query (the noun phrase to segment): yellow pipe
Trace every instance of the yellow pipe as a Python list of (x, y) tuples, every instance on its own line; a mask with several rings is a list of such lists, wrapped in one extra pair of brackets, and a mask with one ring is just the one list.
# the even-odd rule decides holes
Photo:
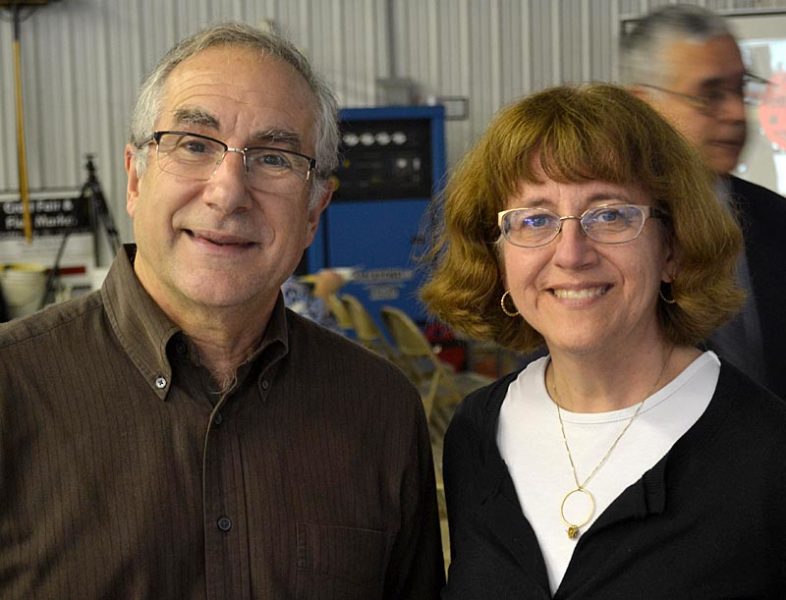
[(14, 39), (13, 48), (15, 79), (16, 121), (18, 167), (20, 196), (22, 204), (24, 236), (27, 241), (31, 243), (33, 234), (30, 207), (24, 131), (24, 122), (22, 88), (21, 59), (21, 51), (19, 39)]

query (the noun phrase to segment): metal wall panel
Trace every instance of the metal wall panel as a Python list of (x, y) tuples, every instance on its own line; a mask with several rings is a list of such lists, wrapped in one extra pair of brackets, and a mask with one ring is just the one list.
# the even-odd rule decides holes
[[(558, 83), (613, 79), (616, 71), (616, 48), (620, 20), (635, 17), (669, 0), (64, 0), (41, 9), (22, 23), (21, 36), (28, 168), (31, 188), (79, 188), (84, 178), (84, 154), (95, 153), (100, 178), (123, 239), (131, 240), (130, 224), (125, 212), (125, 177), (122, 158), (130, 111), (138, 84), (162, 53), (181, 37), (215, 21), (235, 19), (258, 25), (270, 21), (293, 39), (334, 86), (344, 107), (375, 105), (378, 78), (405, 77), (417, 83), (422, 100), (436, 96), (461, 96), (469, 99), (468, 120), (450, 121), (446, 127), (448, 159), (451, 166), (484, 129), (492, 115), (503, 105), (524, 94)], [(10, 23), (0, 24), (0, 193), (18, 189)], [(786, 0), (701, 0), (694, 2), (722, 11), (786, 8)]]

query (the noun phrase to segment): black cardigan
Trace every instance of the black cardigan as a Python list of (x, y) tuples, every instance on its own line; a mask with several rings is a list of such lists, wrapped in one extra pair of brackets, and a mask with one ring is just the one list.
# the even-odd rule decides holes
[[(554, 598), (608, 599), (681, 598), (786, 598), (786, 404), (723, 362), (717, 389), (705, 413), (654, 467), (624, 491), (579, 538), (572, 560)], [(450, 531), (452, 562), (443, 599), (551, 599), (544, 561), (533, 530), (521, 511), (513, 483), (496, 445), (499, 412), (508, 387), (519, 373), (513, 373), (465, 398), (451, 423), (445, 438), (444, 473)]]

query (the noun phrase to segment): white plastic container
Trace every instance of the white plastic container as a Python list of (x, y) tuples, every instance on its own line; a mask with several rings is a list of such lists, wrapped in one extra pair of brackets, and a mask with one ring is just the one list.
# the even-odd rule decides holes
[(45, 292), (46, 284), (46, 267), (32, 263), (15, 263), (3, 266), (0, 272), (0, 282), (10, 318), (15, 318), (31, 314), (39, 309)]

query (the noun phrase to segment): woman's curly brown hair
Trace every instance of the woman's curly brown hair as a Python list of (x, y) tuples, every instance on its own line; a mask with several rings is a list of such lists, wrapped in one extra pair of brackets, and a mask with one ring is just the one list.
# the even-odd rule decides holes
[(744, 297), (734, 278), (737, 257), (742, 247), (742, 236), (735, 220), (716, 198), (714, 177), (686, 141), (648, 105), (620, 87), (602, 83), (579, 87), (556, 87), (530, 96), (503, 109), (470, 152), (460, 161), (436, 207), (439, 218), (426, 259), (430, 274), (420, 294), (437, 318), (472, 337), (494, 341), (511, 349), (529, 353), (543, 344), (543, 337), (520, 317), (512, 319), (502, 312), (499, 301), (504, 291), (500, 261), (497, 216), (521, 184), (539, 182), (537, 172), (563, 184), (595, 181), (639, 186), (668, 217), (663, 223), (677, 256), (678, 271), (671, 291), (677, 304), (658, 303), (658, 315), (665, 336), (675, 344), (696, 344), (738, 310)]

